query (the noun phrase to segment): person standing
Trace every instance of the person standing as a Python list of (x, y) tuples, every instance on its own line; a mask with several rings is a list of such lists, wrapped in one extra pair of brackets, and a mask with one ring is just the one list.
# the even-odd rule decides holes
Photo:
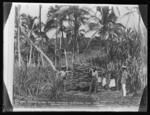
[(104, 74), (102, 81), (102, 86), (105, 90), (106, 84), (106, 75)]
[(59, 81), (59, 85), (61, 85), (61, 88), (64, 92), (65, 90), (64, 80), (66, 79), (66, 71), (62, 70), (58, 71), (57, 70), (56, 77), (57, 79), (55, 80)]
[(112, 89), (116, 87), (116, 82), (114, 78), (110, 79), (109, 89), (110, 88)]
[(66, 72), (62, 70), (61, 69), (60, 74), (61, 79), (65, 79), (66, 75)]
[(95, 69), (91, 69), (91, 76), (92, 78), (89, 90), (90, 94), (94, 88), (94, 92), (96, 93), (97, 92), (98, 78), (98, 71), (94, 68)]
[(98, 86), (100, 86), (101, 88), (102, 84), (102, 80), (101, 76), (98, 76)]
[(121, 84), (122, 86), (122, 93), (124, 97), (125, 97), (127, 93), (126, 88), (126, 82), (128, 74), (126, 68), (126, 66), (122, 66), (123, 71), (122, 72)]
[(97, 93), (98, 89), (99, 80), (100, 81), (102, 81), (98, 79), (100, 78), (98, 75), (98, 70), (97, 72), (96, 67), (93, 71), (92, 75), (95, 79), (95, 87), (94, 92)]
[(93, 78), (92, 73), (93, 69), (91, 67), (89, 70), (89, 76), (91, 80), (89, 87), (89, 92), (90, 94), (92, 90), (92, 86)]

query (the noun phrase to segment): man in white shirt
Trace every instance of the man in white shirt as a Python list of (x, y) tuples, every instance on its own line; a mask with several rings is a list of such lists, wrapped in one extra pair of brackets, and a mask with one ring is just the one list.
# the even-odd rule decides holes
[(126, 95), (126, 91), (127, 93), (126, 88), (126, 82), (128, 75), (127, 71), (126, 68), (127, 70), (126, 66), (122, 66), (123, 71), (122, 74), (121, 80), (122, 88), (122, 93), (125, 98)]

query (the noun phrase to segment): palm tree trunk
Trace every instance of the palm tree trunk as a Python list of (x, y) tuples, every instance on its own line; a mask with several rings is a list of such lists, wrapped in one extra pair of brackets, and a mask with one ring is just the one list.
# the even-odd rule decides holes
[(57, 62), (56, 55), (57, 43), (57, 28), (56, 30), (56, 34), (55, 47), (55, 68), (57, 66)]
[(66, 70), (68, 70), (68, 63), (67, 56), (66, 49), (64, 50), (65, 56), (66, 66)]
[(39, 7), (39, 23), (40, 33), (41, 35), (41, 8), (42, 8), (40, 4)]
[(21, 64), (21, 59), (20, 46), (20, 10), (19, 5), (17, 9), (18, 11), (18, 65), (20, 68)]
[(62, 45), (61, 36), (60, 38), (60, 50), (61, 48), (61, 43)]
[[(74, 65), (74, 59), (75, 59), (75, 49), (74, 49), (74, 45), (73, 45), (73, 53), (72, 53), (72, 65)], [(74, 44), (74, 43), (73, 43)]]
[(30, 52), (28, 65), (30, 66), (31, 65), (32, 57), (32, 45), (30, 45)]
[[(62, 37), (60, 37), (60, 50), (62, 49), (62, 45), (63, 41), (62, 43), (63, 39), (63, 36), (64, 38), (63, 33), (63, 27), (62, 29), (63, 25), (63, 21), (61, 21), (61, 25), (60, 23), (61, 29)], [(60, 56), (60, 68), (61, 66), (61, 54)]]
[(80, 51), (79, 46), (79, 42), (77, 40), (77, 49), (78, 59), (77, 57), (78, 61), (77, 59), (78, 63), (80, 61), (79, 54)]
[[(20, 38), (20, 35), (19, 34), (21, 34), (19, 33), (19, 29), (18, 29), (18, 66), (20, 67), (21, 65), (20, 41), (19, 38)], [(18, 27), (19, 28), (19, 27)]]
[(35, 57), (34, 48), (33, 51), (33, 55), (32, 53), (33, 57), (33, 61), (32, 59), (33, 62), (33, 65), (36, 65)]
[[(74, 44), (74, 39), (72, 35), (71, 35), (73, 43), (72, 50), (72, 67), (73, 67), (75, 55), (74, 57), (75, 50), (74, 52), (75, 49), (74, 48), (75, 44), (74, 46), (75, 42)], [(72, 34), (73, 34), (73, 33), (72, 32)]]
[(64, 46), (63, 41), (64, 41), (63, 38), (64, 40), (63, 31), (62, 29), (62, 37), (60, 41), (61, 41), (60, 47), (61, 45), (60, 50), (62, 48), (61, 44), (62, 45), (63, 44)]
[(75, 61), (75, 48), (76, 50), (75, 46), (77, 46), (77, 16), (74, 15), (75, 20), (74, 23), (74, 49), (73, 54), (74, 56), (73, 57)]

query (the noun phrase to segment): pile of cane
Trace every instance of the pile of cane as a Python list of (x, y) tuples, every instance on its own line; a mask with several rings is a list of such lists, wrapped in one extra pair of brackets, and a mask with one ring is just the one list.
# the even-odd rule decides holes
[(90, 81), (91, 83), (91, 78), (89, 74), (89, 71), (92, 66), (90, 65), (85, 64), (83, 65), (75, 64), (73, 69), (72, 74), (71, 73), (69, 77), (68, 75), (68, 79), (66, 81), (66, 90), (76, 90), (87, 91), (89, 89)]

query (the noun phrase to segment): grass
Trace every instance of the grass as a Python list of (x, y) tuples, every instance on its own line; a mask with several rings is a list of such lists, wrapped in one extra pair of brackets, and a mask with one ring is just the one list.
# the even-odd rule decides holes
[(71, 91), (69, 92), (65, 92), (65, 93), (61, 98), (57, 100), (45, 99), (39, 99), (32, 101), (28, 99), (26, 100), (22, 100), (22, 103), (18, 104), (16, 102), (16, 106), (21, 107), (45, 107), (62, 106), (78, 106), (76, 105), (82, 106), (86, 106), (88, 105), (92, 107), (93, 106), (102, 106), (109, 107), (107, 106), (125, 107), (129, 107), (131, 106), (138, 107), (140, 102), (141, 96), (141, 92), (139, 92), (139, 95), (135, 97), (131, 96), (123, 97), (122, 96), (120, 91), (106, 91), (98, 92), (97, 94), (93, 94), (89, 95), (88, 93), (84, 92), (75, 91)]
[[(80, 105), (87, 106), (87, 105), (94, 106), (100, 105), (105, 106), (120, 106), (118, 107), (127, 106), (138, 106), (141, 98), (141, 92), (138, 93), (140, 94), (136, 97), (131, 96), (123, 97), (122, 98), (121, 91), (109, 91), (103, 90), (99, 92), (96, 94), (90, 94), (86, 92), (78, 91), (71, 91), (63, 92), (62, 89), (61, 81), (55, 81), (54, 77), (54, 73), (52, 72), (50, 68), (38, 68), (32, 67), (28, 68), (27, 74), (26, 72), (25, 74), (25, 70), (20, 69), (17, 67), (15, 67), (14, 76), (14, 103), (16, 107), (44, 107), (63, 106), (76, 106)], [(27, 88), (32, 92), (31, 96), (30, 94), (27, 89)]]

